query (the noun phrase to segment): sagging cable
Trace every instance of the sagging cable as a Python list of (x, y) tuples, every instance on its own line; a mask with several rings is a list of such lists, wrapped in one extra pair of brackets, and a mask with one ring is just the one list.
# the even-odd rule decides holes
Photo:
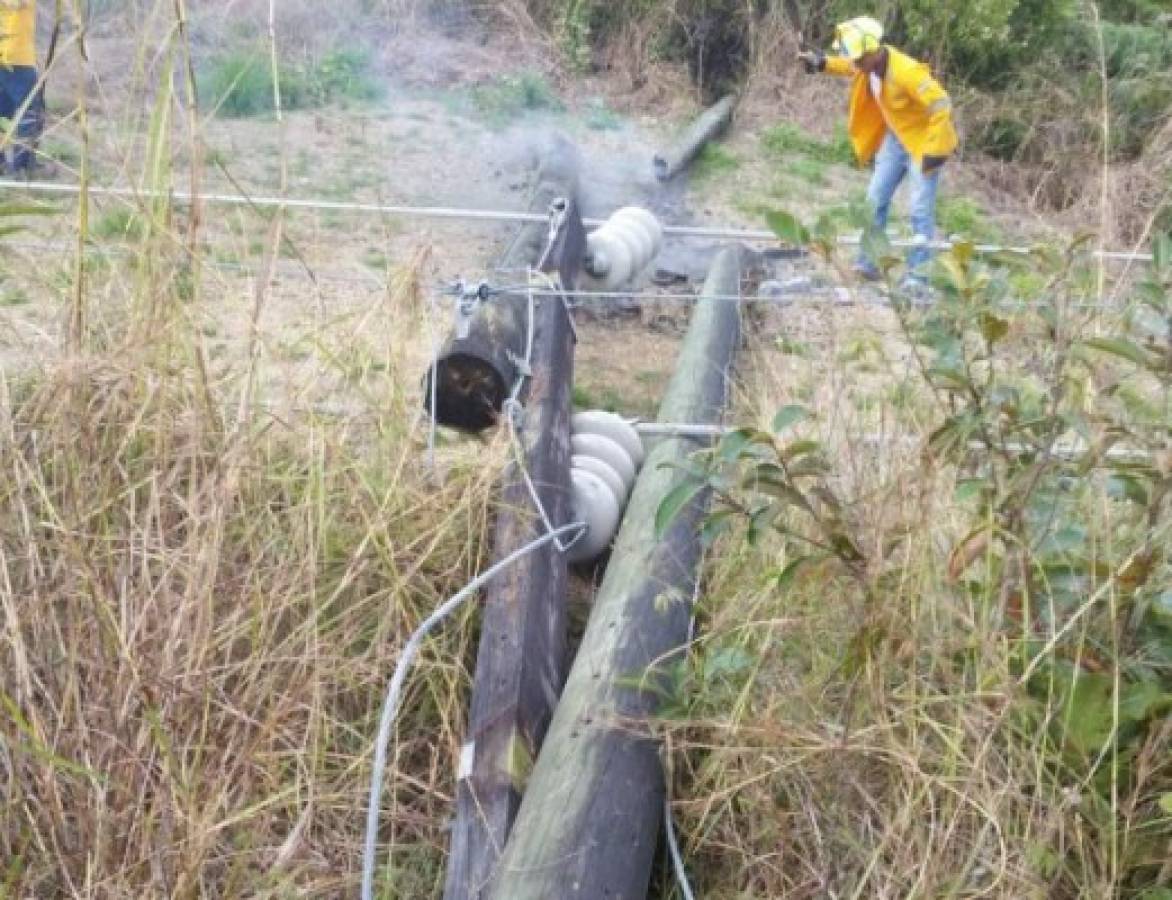
[(584, 523), (575, 522), (548, 532), (506, 557), (478, 576), (430, 615), (412, 635), (405, 646), (387, 689), (375, 745), (375, 754), (367, 812), (361, 895), (364, 900), (373, 900), (377, 835), (383, 782), (387, 765), (389, 744), (395, 724), (405, 681), (426, 636), (438, 625), (451, 615), (489, 581), (514, 563), (551, 542), (573, 532), (582, 533), (586, 527)]

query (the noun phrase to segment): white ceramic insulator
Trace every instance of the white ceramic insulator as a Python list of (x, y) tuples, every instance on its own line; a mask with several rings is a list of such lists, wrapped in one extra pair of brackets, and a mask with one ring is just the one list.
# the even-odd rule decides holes
[(583, 433), (571, 435), (571, 451), (572, 455), (588, 456), (600, 459), (617, 472), (623, 481), (624, 499), (633, 488), (636, 472), (634, 461), (622, 446), (612, 439), (596, 434)]
[(663, 239), (663, 228), (651, 211), (637, 207), (623, 207), (587, 236), (587, 251), (584, 282), (591, 289), (616, 290), (641, 275), (653, 262), (662, 247)]
[(611, 217), (616, 220), (625, 220), (638, 222), (650, 237), (653, 247), (652, 260), (657, 256), (662, 247), (664, 236), (662, 225), (654, 214), (648, 210), (640, 207), (631, 206), (622, 208)]
[(611, 269), (611, 259), (608, 251), (606, 234), (601, 227), (589, 233), (586, 239), (586, 254), (583, 274), (597, 280), (605, 278)]
[(599, 410), (579, 412), (573, 416), (571, 422), (571, 432), (575, 434), (582, 433), (598, 434), (611, 439), (623, 446), (637, 469), (643, 465), (645, 452), (642, 440), (637, 430), (627, 421), (615, 413)]
[(576, 455), (571, 457), (571, 469), (582, 469), (601, 478), (611, 490), (620, 509), (625, 505), (627, 498), (625, 487), (622, 477), (608, 464), (596, 457)]
[(568, 561), (572, 563), (586, 562), (599, 556), (609, 545), (617, 531), (621, 514), (620, 505), (616, 502), (610, 487), (598, 476), (586, 470), (576, 468), (571, 470), (571, 502), (574, 520), (584, 522), (587, 526), (587, 531), (567, 552)]
[(632, 259), (632, 273), (637, 274), (643, 272), (651, 261), (654, 251), (653, 241), (641, 224), (636, 221), (628, 219), (614, 219), (607, 223), (606, 227), (616, 240), (620, 241), (629, 249)]
[(632, 248), (604, 224), (587, 237), (587, 271), (601, 281), (602, 286), (607, 289), (616, 289), (627, 283), (635, 272)]
[[(593, 559), (605, 550), (617, 532), (622, 512), (633, 488), (637, 472), (644, 460), (644, 450), (640, 436), (631, 424), (616, 414), (604, 411), (588, 411), (574, 415), (571, 422), (571, 479), (577, 520), (586, 522), (589, 527), (587, 534), (571, 550), (568, 557), (571, 562), (583, 562)], [(599, 486), (607, 494), (603, 499), (598, 491)]]

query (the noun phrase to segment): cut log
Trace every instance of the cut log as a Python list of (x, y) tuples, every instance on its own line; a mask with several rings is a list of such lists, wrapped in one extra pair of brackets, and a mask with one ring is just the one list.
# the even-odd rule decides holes
[[(656, 711), (657, 672), (672, 664), (687, 642), (701, 550), (699, 532), (709, 499), (702, 492), (686, 505), (662, 538), (655, 534), (655, 518), (660, 502), (683, 478), (673, 464), (683, 464), (697, 447), (687, 438), (668, 438), (653, 446), (639, 478), (580, 648), (532, 776), (490, 895), (494, 900), (539, 900), (573, 898), (645, 899), (664, 808), (664, 779), (657, 742), (650, 735), (646, 719)], [(659, 421), (717, 424), (726, 401), (729, 369), (739, 340), (739, 304), (730, 298), (739, 292), (740, 251), (732, 248), (718, 255), (697, 307), (672, 380), (659, 411)], [(641, 677), (649, 679), (641, 690), (637, 683)]]
[[(524, 781), (541, 744), (565, 678), (567, 567), (564, 555), (551, 544), (511, 567), (487, 587), (473, 692), (468, 739), (462, 752), (445, 894), (446, 900), (479, 899), (494, 872), (519, 806)], [(532, 367), (519, 434), (525, 465), (550, 520), (557, 525), (568, 523), (571, 396), (574, 336), (567, 309), (559, 297), (541, 297), (536, 307)], [(557, 234), (549, 245), (550, 226), (540, 224), (526, 227), (505, 261), (508, 269), (537, 265), (545, 272), (558, 274), (564, 289), (572, 289), (585, 252), (585, 233), (576, 204), (577, 168), (573, 145), (559, 141), (545, 153), (531, 210), (543, 210), (564, 199)], [(506, 475), (495, 532), (494, 557), (499, 560), (545, 532), (519, 469), (513, 468)]]
[(654, 156), (653, 163), (656, 176), (660, 181), (667, 181), (686, 168), (700, 153), (708, 142), (720, 135), (730, 125), (735, 105), (735, 98), (728, 95), (702, 113), (677, 140), (671, 148)]

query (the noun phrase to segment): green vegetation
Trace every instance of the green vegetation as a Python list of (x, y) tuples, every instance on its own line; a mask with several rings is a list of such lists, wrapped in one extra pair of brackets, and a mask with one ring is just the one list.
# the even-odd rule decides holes
[(726, 174), (735, 170), (741, 165), (740, 160), (728, 149), (717, 143), (710, 143), (705, 145), (690, 167), (691, 178), (699, 182)]
[[(946, 83), (965, 119), (966, 153), (985, 152), (1024, 167), (1019, 173), (1042, 208), (1065, 209), (1084, 200), (1087, 170), (1103, 161), (1102, 78), (1105, 73), (1110, 111), (1108, 158), (1115, 163), (1140, 162), (1148, 181), (1134, 190), (1141, 203), (1117, 209), (1118, 231), (1135, 240), (1146, 233), (1152, 214), (1165, 226), (1172, 221), (1172, 205), (1163, 189), (1172, 174), (1172, 149), (1165, 126), (1172, 106), (1172, 34), (1167, 3), (1157, 0), (1120, 0), (1100, 4), (1102, 28), (1084, 0), (975, 0), (960, 6), (935, 0), (891, 0), (870, 11), (885, 21), (890, 43), (930, 62)], [(663, 5), (649, 0), (527, 0), (528, 8), (578, 68), (588, 68), (597, 54), (638, 34), (649, 59), (686, 64), (707, 99), (742, 87), (757, 64), (772, 69), (783, 32), (792, 37), (797, 13), (807, 46), (828, 47), (835, 23), (863, 12), (853, 0), (766, 0), (757, 4), (730, 0), (678, 0), (666, 16)], [(765, 135), (766, 148), (779, 157), (798, 152), (834, 162), (851, 163), (849, 148), (841, 137), (827, 145), (789, 127)], [(1100, 35), (1105, 65), (1100, 72)]]
[(472, 89), (470, 98), (474, 111), (491, 126), (499, 128), (506, 126), (524, 114), (534, 112), (560, 112), (564, 107), (546, 78), (538, 72), (525, 71), (504, 76)]
[[(197, 218), (170, 199), (191, 186), (187, 166), (209, 142), (250, 158), (241, 189), (274, 184), (281, 159), (328, 195), (349, 196), (385, 175), (374, 138), (329, 155), (277, 139), (271, 122), (187, 126), (180, 30), (160, 5), (143, 53), (161, 77), (140, 97), (104, 97), (81, 140), (77, 110), (61, 106), (51, 154), (142, 191), (133, 208), (98, 197), (28, 228), (73, 250), (49, 255), (1, 246), (0, 306), (5, 308), (0, 481), (0, 897), (329, 897), (354, 894), (373, 737), (388, 673), (417, 625), (485, 566), (508, 442), (439, 435), (437, 467), (427, 467), (419, 371), (436, 323), (428, 311), (456, 226), (429, 229), (410, 256), (406, 219), (361, 228), (352, 214), (209, 207)], [(753, 310), (734, 379), (736, 432), (695, 458), (693, 488), (714, 489), (693, 646), (666, 668), (659, 733), (686, 863), (701, 898), (874, 897), (1169, 900), (1172, 834), (1172, 240), (1159, 239), (1156, 265), (1108, 282), (1110, 309), (1088, 309), (1101, 287), (1085, 243), (1039, 250), (1023, 261), (977, 260), (966, 246), (937, 258), (933, 307), (896, 294), (894, 309)], [(967, 123), (974, 153), (988, 121), (1000, 123), (999, 152), (1087, 195), (1087, 161), (1098, 159), (1096, 52), (1081, 7), (1050, 0), (977, 0), (962, 18), (946, 3), (890, 2), (894, 41), (934, 55), (960, 102), (982, 92)], [(380, 889), (386, 897), (439, 898), (479, 628), (475, 603), (428, 638), (403, 698), (379, 830)], [(781, 1), (651, 0), (529, 0), (529, 10), (583, 70), (613, 41), (636, 41), (651, 63), (685, 62), (707, 92), (738, 83), (786, 23)], [(1159, 116), (1169, 67), (1159, 0), (1105, 0), (1114, 157), (1162, 179)], [(319, 31), (287, 43), (281, 79), (286, 106), (305, 109), (375, 97), (374, 62)], [(656, 353), (634, 342), (603, 346), (572, 394), (575, 405), (650, 416), (668, 377)], [(202, 113), (272, 114), (268, 54), (260, 50), (198, 58)], [(778, 193), (818, 183), (851, 158), (846, 143), (780, 125), (762, 137)], [(494, 126), (562, 107), (546, 77), (526, 71), (450, 97)], [(812, 245), (833, 268), (850, 265), (835, 237), (867, 222), (859, 194), (843, 197), (808, 229), (790, 215), (770, 219), (784, 240)], [(345, 0), (345, 9), (396, 29), (407, 16), (471, 14), (455, 0)], [(942, 197), (940, 227), (985, 240), (997, 231), (975, 200)], [(827, 23), (858, 6), (798, 0), (811, 42), (825, 45)], [(319, 277), (345, 259), (378, 272), (374, 289)], [(730, 175), (746, 162), (718, 143), (699, 162), (700, 175)], [(0, 203), (0, 239), (45, 207)], [(279, 278), (252, 277), (261, 260), (300, 252), (307, 265), (281, 264)], [(234, 47), (256, 39), (256, 29), (227, 16), (232, 39), (198, 46)], [(865, 235), (895, 284), (902, 269), (876, 235)], [(281, 4), (305, 29), (322, 21), (317, 6)], [(615, 115), (599, 103), (582, 117), (588, 128), (611, 128)], [(394, 184), (394, 192), (439, 202), (434, 185)], [(134, 15), (141, 5), (103, 0), (101, 16)], [(648, 896), (678, 898), (664, 876)]]
[[(933, 308), (897, 302), (898, 338), (911, 349), (912, 367), (897, 375), (900, 401), (877, 406), (863, 383), (887, 354), (879, 341), (832, 363), (847, 394), (795, 403), (802, 386), (763, 382), (755, 396), (774, 404), (770, 426), (745, 426), (694, 458), (691, 480), (661, 504), (663, 527), (688, 493), (707, 486), (719, 500), (704, 529), (715, 565), (701, 614), (703, 636), (687, 659), (669, 666), (664, 728), (674, 749), (675, 797), (699, 896), (718, 896), (730, 884), (753, 883), (756, 896), (785, 897), (814, 881), (843, 896), (1165, 897), (1172, 835), (1172, 606), (1172, 474), (1166, 458), (1172, 412), (1172, 248), (1171, 235), (1155, 241), (1157, 261), (1124, 311), (1087, 313), (1076, 302), (1094, 282), (1094, 265), (1081, 246), (1041, 252), (1021, 265), (1045, 281), (1046, 291), (1025, 307), (1007, 290), (1007, 269), (978, 262), (967, 245), (940, 258)], [(857, 427), (888, 428), (892, 448), (862, 446), (838, 413), (845, 398), (864, 419)], [(773, 219), (783, 239), (801, 227), (790, 215)], [(815, 230), (809, 236), (827, 254), (835, 251)]]
[(602, 410), (630, 415), (637, 411), (631, 409), (631, 399), (625, 396), (614, 388), (604, 387), (594, 390), (575, 384), (572, 391), (572, 401), (576, 410)]
[(844, 126), (840, 123), (832, 141), (824, 141), (806, 132), (797, 126), (787, 122), (783, 122), (764, 131), (761, 137), (762, 145), (769, 155), (776, 159), (782, 160), (792, 155), (797, 154), (814, 157), (824, 163), (833, 163), (851, 165), (856, 159)]
[[(366, 102), (382, 97), (382, 85), (372, 74), (369, 56), (363, 50), (331, 50), (318, 59), (309, 61), (282, 60), (280, 67), (280, 90), (282, 107), (288, 109), (315, 108), (347, 101)], [(274, 108), (274, 91), (272, 65), (266, 53), (259, 50), (235, 50), (214, 58), (204, 67), (199, 80), (199, 91), (205, 105), (224, 116), (245, 117), (271, 113)]]
[(77, 169), (81, 158), (76, 144), (62, 140), (45, 140), (39, 149), (42, 154), (59, 165), (71, 169)]
[(950, 237), (954, 235), (979, 242), (998, 242), (1003, 238), (1000, 230), (988, 220), (983, 210), (977, 202), (969, 198), (956, 195), (943, 195), (937, 201), (937, 221), (940, 231), (945, 235)]
[(596, 131), (611, 131), (620, 129), (623, 125), (621, 116), (609, 108), (603, 100), (595, 99), (588, 102), (583, 118), (587, 127)]
[(96, 237), (106, 239), (133, 241), (141, 240), (146, 234), (145, 224), (141, 216), (131, 208), (120, 206), (103, 213), (95, 222), (92, 227), (93, 233)]
[(798, 157), (787, 162), (780, 168), (783, 174), (818, 187), (825, 184), (827, 165), (818, 159), (807, 157)]

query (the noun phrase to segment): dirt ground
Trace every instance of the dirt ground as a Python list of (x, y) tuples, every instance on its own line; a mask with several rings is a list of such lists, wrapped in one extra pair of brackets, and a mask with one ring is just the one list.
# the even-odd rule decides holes
[[(651, 157), (697, 108), (691, 96), (639, 110), (616, 80), (553, 78), (560, 109), (514, 111), (506, 121), (486, 116), (469, 91), (507, 73), (542, 71), (541, 49), (433, 36), (398, 45), (395, 76), (381, 101), (264, 118), (209, 118), (202, 122), (204, 192), (277, 197), (285, 177), (288, 196), (337, 203), (370, 203), (500, 210), (526, 209), (533, 163), (554, 133), (568, 136), (580, 150), (583, 212), (596, 217), (629, 203), (649, 206), (667, 223), (762, 228), (756, 200), (808, 215), (863, 190), (867, 173), (833, 165), (816, 185), (778, 177), (775, 162), (761, 152), (761, 133), (776, 121), (762, 92), (750, 95), (722, 147), (735, 160), (731, 168), (662, 186), (653, 179)], [(257, 277), (270, 235), (266, 213), (208, 203), (204, 212), (204, 305), (192, 309), (217, 374), (230, 379), (248, 354), (256, 314), (262, 391), (273, 403), (346, 408), (356, 372), (376, 366), (397, 369), (409, 392), (416, 391), (433, 346), (451, 318), (444, 288), (460, 278), (502, 284), (517, 277), (495, 267), (515, 228), (500, 224), (396, 217), (341, 210), (291, 210), (287, 215), (273, 283), (258, 294)], [(674, 365), (675, 352), (715, 241), (669, 243), (663, 256), (692, 277), (663, 289), (649, 288), (635, 309), (583, 309), (580, 316), (575, 402), (650, 418)], [(34, 221), (6, 246), (4, 298), (0, 313), (0, 367), (20, 371), (60, 346), (73, 267), (74, 204), (54, 200), (59, 212)], [(109, 33), (91, 40), (90, 64), (97, 73), (91, 128), (92, 176), (96, 184), (142, 185), (144, 101), (117, 63), (129, 51), (125, 38)], [(107, 261), (92, 279), (109, 301), (95, 303), (97, 321), (122, 315), (132, 291), (143, 203), (99, 197), (90, 213), (89, 257)], [(767, 349), (795, 330), (846, 333), (859, 328), (890, 333), (892, 322), (881, 309), (840, 304), (831, 317), (805, 305), (772, 308), (751, 320)], [(829, 269), (810, 262), (774, 261), (754, 273), (747, 290), (763, 279), (809, 278), (820, 303), (837, 279)], [(52, 126), (44, 146), (59, 155), (62, 181), (72, 180), (80, 151), (76, 117), (60, 117)], [(174, 190), (190, 188), (185, 123), (177, 112), (171, 130), (175, 149)], [(393, 287), (408, 268), (418, 280), (419, 297), (406, 307)]]

